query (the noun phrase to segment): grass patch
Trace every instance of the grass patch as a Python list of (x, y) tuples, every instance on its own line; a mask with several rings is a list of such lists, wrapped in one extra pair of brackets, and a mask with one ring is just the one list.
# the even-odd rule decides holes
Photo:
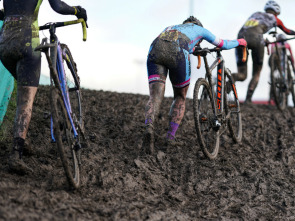
[(16, 109), (16, 99), (17, 91), (16, 93), (17, 85), (15, 80), (14, 83), (14, 89), (10, 99), (9, 104), (7, 108), (7, 111), (2, 124), (0, 127), (0, 141), (3, 141), (12, 136), (12, 134), (11, 134), (14, 122), (15, 115)]

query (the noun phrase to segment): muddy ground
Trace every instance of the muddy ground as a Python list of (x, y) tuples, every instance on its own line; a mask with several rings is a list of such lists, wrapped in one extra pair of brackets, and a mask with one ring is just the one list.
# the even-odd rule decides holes
[(135, 94), (122, 94), (110, 92), (83, 90), (83, 102), (85, 113), (85, 124), (88, 134), (91, 139), (89, 147), (83, 150), (82, 187), (77, 191), (71, 191), (68, 187), (55, 145), (50, 143), (49, 110), (48, 87), (41, 86), (38, 92), (34, 108), (33, 119), (30, 126), (29, 139), (33, 148), (33, 153), (25, 157), (25, 161), (34, 169), (34, 173), (22, 176), (13, 174), (8, 170), (7, 160), (11, 146), (10, 138), (0, 143), (0, 220), (256, 220), (295, 220), (295, 116), (295, 111), (291, 108), (282, 113), (274, 106), (260, 105), (242, 106), (243, 128), (243, 140), (241, 144), (234, 144), (229, 136), (225, 135), (217, 159), (211, 162), (203, 156), (196, 139), (192, 108), (192, 100), (188, 100), (186, 114), (177, 134), (177, 147), (164, 148), (163, 140), (168, 124), (168, 113), (172, 98), (165, 98), (161, 111), (162, 115), (157, 124), (156, 156), (142, 155), (140, 150), (144, 128), (144, 107), (149, 97)]

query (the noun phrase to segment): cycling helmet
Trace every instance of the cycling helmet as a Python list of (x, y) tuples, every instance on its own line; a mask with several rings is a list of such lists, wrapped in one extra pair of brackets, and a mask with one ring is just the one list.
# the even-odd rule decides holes
[(193, 16), (191, 16), (183, 22), (183, 24), (190, 23), (192, 23), (197, 25), (203, 27), (202, 23), (196, 18)]
[(286, 38), (287, 37), (283, 34), (278, 34), (277, 36), (277, 40), (285, 40)]
[(271, 0), (269, 1), (265, 4), (264, 10), (266, 10), (264, 11), (270, 10), (274, 11), (277, 15), (279, 15), (281, 11), (280, 8), (280, 7), (275, 1)]

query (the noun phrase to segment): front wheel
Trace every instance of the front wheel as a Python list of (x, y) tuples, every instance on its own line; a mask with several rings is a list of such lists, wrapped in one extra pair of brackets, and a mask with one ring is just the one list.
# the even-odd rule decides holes
[(69, 119), (66, 107), (62, 96), (58, 89), (53, 88), (51, 92), (52, 117), (53, 121), (53, 130), (58, 149), (64, 170), (68, 181), (71, 187), (76, 188), (80, 187), (80, 173), (78, 160), (79, 154), (79, 150), (77, 147), (77, 143), (76, 139), (73, 135), (73, 129)]
[(204, 155), (210, 159), (215, 159), (218, 153), (219, 149), (220, 132), (216, 126), (214, 126), (216, 123), (216, 117), (214, 113), (214, 103), (209, 85), (205, 79), (201, 78), (197, 80), (195, 85), (193, 99), (194, 114), (195, 126), (199, 143), (204, 154)]
[(274, 98), (276, 105), (279, 108), (277, 109), (284, 110), (286, 107), (286, 91), (287, 89), (285, 84), (281, 66), (279, 57), (275, 54), (274, 54), (270, 57), (271, 75), (271, 86), (272, 94)]
[(237, 91), (234, 83), (233, 82), (232, 77), (229, 72), (225, 72), (226, 78), (225, 97), (224, 95), (225, 101), (225, 111), (229, 129), (230, 133), (231, 136), (234, 142), (239, 143), (242, 139), (242, 121), (241, 117), (240, 104), (238, 98)]

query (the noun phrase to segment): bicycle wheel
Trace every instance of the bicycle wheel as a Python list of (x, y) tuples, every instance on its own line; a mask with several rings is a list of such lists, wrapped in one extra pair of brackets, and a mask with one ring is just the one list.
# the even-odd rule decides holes
[(63, 67), (64, 67), (66, 81), (68, 93), (69, 93), (69, 101), (71, 105), (71, 111), (72, 117), (76, 126), (76, 129), (84, 129), (83, 126), (84, 126), (83, 122), (82, 109), (81, 102), (82, 98), (80, 88), (80, 81), (79, 77), (77, 73), (77, 68), (76, 64), (73, 59), (73, 58), (69, 49), (66, 44), (61, 44), (62, 54)]
[[(292, 65), (292, 62), (289, 60), (288, 61), (287, 69), (288, 75), (288, 86), (289, 90), (291, 93), (293, 104), (294, 108), (295, 106), (295, 82), (294, 73), (292, 72), (294, 69)], [(291, 58), (287, 58), (289, 59)]]
[(284, 84), (284, 80), (280, 63), (280, 61), (279, 57), (275, 54), (272, 55), (270, 59), (271, 71), (271, 82), (272, 92), (276, 105), (280, 110), (284, 110), (286, 106), (286, 85)]
[(232, 137), (233, 141), (237, 143), (241, 141), (242, 139), (242, 121), (241, 116), (240, 105), (235, 85), (233, 82), (232, 77), (229, 71), (228, 72), (226, 68), (225, 74), (226, 78), (225, 96), (224, 95), (225, 103), (225, 111), (229, 129), (231, 137)]
[(68, 116), (66, 107), (63, 98), (61, 94), (57, 88), (52, 88), (51, 93), (52, 114), (54, 135), (57, 145), (60, 156), (65, 172), (68, 181), (70, 185), (75, 188), (78, 188), (80, 184), (80, 179), (79, 174), (80, 174), (78, 161), (77, 154), (76, 141), (73, 135), (73, 129)]
[(220, 135), (218, 130), (214, 126), (216, 122), (216, 118), (214, 114), (214, 103), (210, 89), (209, 85), (205, 79), (199, 78), (195, 85), (193, 99), (194, 114), (195, 126), (199, 143), (204, 154), (204, 155), (210, 159), (214, 159), (217, 155), (219, 150), (219, 145)]

